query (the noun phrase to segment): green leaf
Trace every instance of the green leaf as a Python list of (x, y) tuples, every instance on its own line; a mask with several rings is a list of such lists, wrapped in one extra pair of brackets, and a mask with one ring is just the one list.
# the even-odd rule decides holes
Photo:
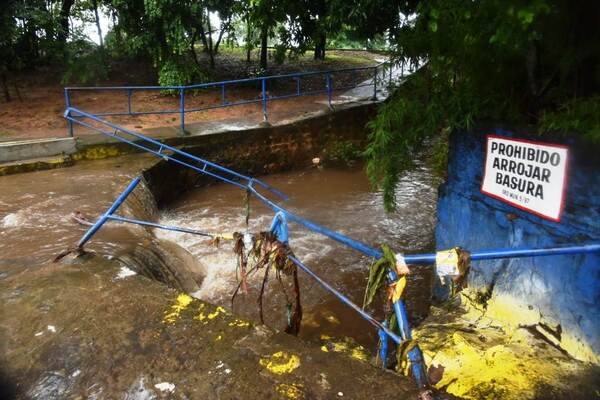
[(532, 11), (526, 9), (522, 9), (518, 11), (517, 16), (520, 21), (521, 21), (522, 25), (526, 26), (532, 23), (535, 15)]

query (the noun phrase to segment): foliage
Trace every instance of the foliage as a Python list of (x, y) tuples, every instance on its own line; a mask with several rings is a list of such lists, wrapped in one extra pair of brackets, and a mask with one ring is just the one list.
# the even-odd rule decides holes
[(363, 303), (363, 309), (367, 308), (374, 300), (374, 298), (386, 281), (386, 275), (389, 269), (395, 269), (396, 261), (395, 255), (389, 247), (385, 244), (381, 246), (383, 254), (383, 256), (372, 264), (370, 268), (368, 280), (365, 291)]
[[(276, 44), (275, 61), (280, 64), (286, 57), (293, 59), (314, 46), (316, 59), (324, 59), (327, 39), (338, 32), (345, 16), (338, 11), (339, 0), (197, 0), (5, 0), (0, 15), (0, 71), (18, 71), (25, 67), (34, 68), (43, 65), (67, 66), (64, 81), (88, 81), (102, 75), (101, 67), (91, 65), (92, 52), (71, 51), (71, 43), (78, 41), (98, 42), (100, 47), (106, 49), (102, 62), (109, 64), (111, 60), (134, 57), (149, 60), (158, 72), (163, 71), (163, 81), (176, 70), (182, 78), (186, 70), (180, 66), (182, 58), (187, 63), (194, 63), (200, 70), (215, 69), (215, 57), (222, 41), (233, 45), (243, 38), (249, 59), (249, 52), (257, 46), (261, 49), (261, 70), (267, 71), (267, 44)], [(108, 32), (101, 31), (100, 14), (108, 15), (113, 22)], [(87, 75), (80, 78), (74, 75), (86, 71), (86, 66), (93, 67)], [(86, 37), (89, 31), (83, 28), (84, 24), (89, 28), (95, 26), (96, 33)], [(218, 16), (218, 24), (213, 16)]]
[[(600, 77), (590, 65), (598, 65), (599, 59), (597, 44), (600, 37), (594, 17), (600, 7), (596, 2), (588, 1), (574, 3), (561, 0), (535, 0), (531, 2), (490, 0), (478, 2), (465, 2), (457, 0), (434, 0), (426, 2), (400, 2), (389, 5), (400, 18), (388, 20), (389, 35), (396, 60), (423, 66), (407, 86), (382, 107), (370, 126), (370, 143), (366, 151), (367, 171), (372, 182), (384, 191), (384, 201), (388, 211), (394, 207), (394, 189), (401, 171), (410, 165), (410, 158), (422, 145), (426, 138), (439, 135), (443, 130), (468, 129), (477, 121), (498, 121), (520, 123), (536, 123), (539, 116), (574, 97), (586, 97), (598, 92)], [(373, 1), (354, 1), (368, 6), (358, 8), (362, 13), (356, 20), (369, 20), (368, 7)], [(375, 27), (366, 26), (363, 30), (375, 32)]]
[[(170, 59), (163, 63), (159, 71), (158, 83), (162, 86), (180, 86), (205, 82), (203, 81), (208, 81), (207, 77), (195, 64), (188, 62), (184, 59)], [(178, 94), (178, 90), (164, 90), (163, 94)]]
[(82, 84), (87, 84), (107, 80), (109, 71), (107, 65), (103, 60), (105, 59), (103, 50), (83, 40), (78, 40), (68, 43), (68, 54), (66, 68), (62, 80), (62, 84), (71, 84), (75, 83)]
[(600, 96), (593, 96), (595, 97), (571, 99), (562, 105), (555, 111), (549, 111), (542, 113), (540, 120), (540, 130), (544, 132), (557, 132), (565, 134), (579, 133), (586, 141), (600, 145)]
[(275, 46), (275, 50), (274, 55), (273, 57), (276, 64), (280, 65), (284, 63), (287, 54), (287, 50), (286, 46), (279, 44)]
[(359, 148), (354, 142), (350, 141), (340, 141), (335, 143), (328, 149), (329, 157), (333, 160), (343, 161), (346, 165), (350, 165), (362, 156), (362, 152)]
[(447, 129), (443, 129), (440, 135), (434, 138), (429, 152), (427, 160), (430, 166), (437, 175), (445, 177), (447, 174), (448, 159), (449, 143), (449, 135), (450, 131)]

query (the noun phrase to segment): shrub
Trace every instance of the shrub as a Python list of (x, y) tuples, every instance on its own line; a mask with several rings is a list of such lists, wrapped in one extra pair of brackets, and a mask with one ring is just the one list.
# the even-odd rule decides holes
[(76, 40), (68, 44), (67, 50), (68, 54), (66, 68), (62, 80), (62, 84), (70, 84), (74, 83), (85, 84), (106, 80), (108, 76), (109, 69), (104, 52), (101, 48), (86, 41), (82, 40)]

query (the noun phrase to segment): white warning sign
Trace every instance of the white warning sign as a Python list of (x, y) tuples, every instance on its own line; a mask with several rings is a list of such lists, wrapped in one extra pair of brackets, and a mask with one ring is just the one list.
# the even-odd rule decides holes
[(567, 176), (568, 149), (566, 146), (488, 135), (485, 168), (481, 191), (485, 194), (542, 217), (555, 221), (560, 221), (560, 217), (563, 207)]

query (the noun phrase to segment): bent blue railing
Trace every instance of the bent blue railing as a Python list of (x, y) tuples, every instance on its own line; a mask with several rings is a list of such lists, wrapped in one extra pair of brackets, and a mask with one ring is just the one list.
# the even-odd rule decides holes
[[(182, 86), (132, 86), (64, 87), (64, 94), (67, 111), (74, 107), (73, 100), (73, 93), (94, 91), (107, 92), (124, 92), (127, 96), (127, 109), (122, 111), (111, 111), (93, 112), (97, 116), (135, 116), (146, 115), (179, 114), (180, 131), (185, 134), (185, 115), (194, 112), (258, 103), (262, 104), (263, 121), (268, 121), (267, 105), (269, 102), (297, 97), (327, 94), (328, 105), (332, 108), (333, 93), (337, 91), (373, 86), (373, 99), (377, 99), (377, 92), (384, 84), (393, 82), (393, 71), (395, 64), (389, 61), (372, 66), (321, 71), (304, 72), (288, 74), (214, 82)], [(141, 91), (155, 91), (162, 92), (167, 91), (175, 93), (179, 96), (179, 107), (165, 110), (145, 111), (135, 111), (132, 102), (133, 93)], [(213, 88), (220, 89), (220, 103), (201, 107), (186, 107), (186, 94), (194, 91)], [(233, 101), (227, 100), (227, 88), (237, 85), (252, 85), (253, 83), (259, 85), (260, 95), (255, 98)], [(290, 80), (294, 82), (294, 91), (280, 95), (271, 95), (268, 90), (269, 84)], [(306, 78), (323, 76), (322, 87), (317, 89), (302, 90), (302, 80)], [(341, 74), (352, 74), (352, 84), (334, 86), (334, 76)], [(370, 77), (369, 81), (359, 82), (358, 74), (365, 73)], [(73, 137), (73, 122), (68, 121), (68, 135)]]
[[(292, 221), (372, 257), (378, 258), (383, 255), (380, 250), (292, 213), (257, 190), (255, 183), (283, 200), (288, 199), (286, 195), (260, 180), (243, 175), (227, 168), (195, 156), (145, 136), (104, 120), (94, 115), (69, 106), (65, 113), (65, 118), (73, 123), (77, 123), (162, 158), (239, 187), (251, 193), (274, 211), (279, 224)], [(404, 302), (402, 298), (393, 304), (400, 333), (400, 338), (390, 328), (377, 320), (321, 278), (297, 258), (291, 255), (290, 260), (314, 279), (324, 288), (378, 329), (381, 337), (388, 337), (397, 344), (413, 338), (408, 320)], [(600, 252), (600, 244), (595, 243), (542, 249), (497, 249), (471, 252), (471, 261), (501, 258), (527, 257), (595, 253)], [(140, 181), (136, 177), (113, 204), (84, 235), (78, 244), (81, 248), (108, 220), (136, 224), (174, 231), (195, 234), (208, 235), (205, 233), (185, 228), (167, 226), (146, 221), (140, 221), (113, 215), (119, 206)], [(427, 370), (420, 347), (416, 346), (408, 352), (414, 379), (420, 389), (428, 386)], [(408, 264), (430, 264), (436, 261), (436, 253), (403, 256)], [(388, 282), (395, 282), (398, 278), (395, 272), (390, 270), (388, 277)], [(104, 129), (82, 120), (85, 118), (104, 126)], [(72, 117), (73, 112), (77, 114), (78, 118)]]

